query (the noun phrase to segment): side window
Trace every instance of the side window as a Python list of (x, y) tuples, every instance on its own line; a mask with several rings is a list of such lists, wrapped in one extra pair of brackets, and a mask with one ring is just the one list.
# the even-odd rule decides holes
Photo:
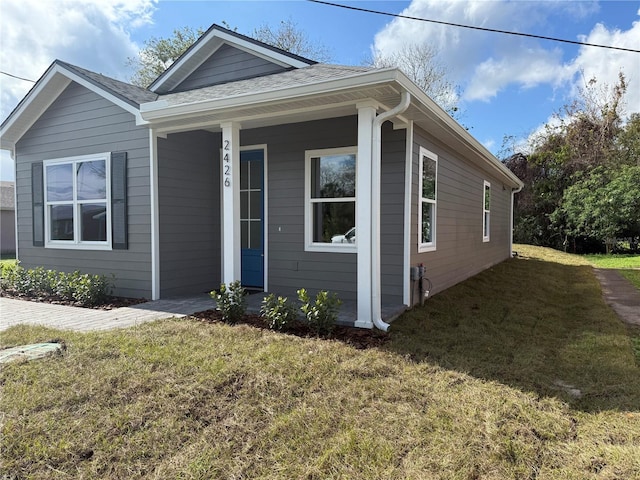
[(483, 241), (487, 243), (490, 239), (490, 221), (491, 199), (491, 187), (490, 182), (484, 181), (483, 196)]
[(421, 147), (420, 152), (419, 204), (418, 207), (418, 251), (421, 252), (431, 251), (436, 249), (436, 226), (437, 204), (437, 177), (438, 157), (433, 153)]
[(111, 248), (111, 202), (110, 153), (44, 161), (44, 204), (45, 246), (63, 248), (91, 248), (96, 249)]
[(356, 147), (307, 151), (305, 161), (305, 195), (306, 199), (305, 214), (305, 247), (307, 251), (350, 252), (355, 252), (356, 235), (355, 228), (356, 194), (355, 190), (356, 178)]

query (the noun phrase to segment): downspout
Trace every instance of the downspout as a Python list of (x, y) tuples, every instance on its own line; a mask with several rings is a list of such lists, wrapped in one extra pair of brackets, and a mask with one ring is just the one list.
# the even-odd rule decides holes
[(513, 243), (514, 221), (514, 198), (515, 194), (520, 192), (524, 188), (521, 186), (515, 189), (511, 188), (510, 221), (510, 245), (509, 258), (513, 257)]
[(400, 103), (394, 108), (375, 117), (373, 122), (372, 143), (371, 196), (372, 200), (371, 207), (371, 212), (372, 224), (371, 228), (372, 236), (371, 261), (372, 269), (372, 283), (371, 287), (372, 295), (372, 317), (374, 325), (381, 330), (387, 332), (390, 325), (382, 320), (381, 315), (381, 301), (380, 236), (380, 205), (381, 183), (381, 129), (382, 125), (385, 121), (406, 111), (410, 104), (411, 96), (406, 90), (401, 95)]

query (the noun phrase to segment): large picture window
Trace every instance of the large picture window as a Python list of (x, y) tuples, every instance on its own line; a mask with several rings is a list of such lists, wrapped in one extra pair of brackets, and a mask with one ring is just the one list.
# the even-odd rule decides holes
[(490, 221), (491, 199), (491, 187), (490, 182), (484, 181), (483, 194), (483, 241), (487, 243), (490, 239)]
[(110, 175), (110, 154), (102, 154), (45, 161), (43, 165), (44, 169), (45, 219), (46, 245), (51, 246), (86, 248), (111, 248)]
[(420, 252), (435, 250), (436, 246), (436, 224), (437, 202), (437, 156), (433, 153), (421, 147), (420, 152), (419, 206), (418, 215), (418, 246)]
[(306, 226), (305, 233), (307, 250), (324, 251), (355, 251), (356, 234), (355, 229), (356, 194), (355, 188), (356, 182), (356, 147), (350, 148), (319, 150), (306, 152), (306, 164), (305, 168), (306, 178), (305, 190), (306, 194)]

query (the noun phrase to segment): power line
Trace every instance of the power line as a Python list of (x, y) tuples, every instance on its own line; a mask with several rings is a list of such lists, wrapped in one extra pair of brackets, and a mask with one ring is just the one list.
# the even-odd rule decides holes
[(640, 50), (628, 48), (582, 42), (545, 36), (533, 34), (508, 31), (447, 22), (386, 12), (339, 4), (321, 0), (306, 0), (314, 3), (341, 8), (351, 10), (393, 17), (451, 26), (489, 32), (533, 38), (584, 46), (596, 47), (631, 52), (640, 54)]
[(30, 82), (33, 83), (37, 83), (33, 80), (29, 79), (11, 74), (3, 71), (0, 71), (0, 74), (3, 74), (8, 76), (14, 78), (21, 80)]

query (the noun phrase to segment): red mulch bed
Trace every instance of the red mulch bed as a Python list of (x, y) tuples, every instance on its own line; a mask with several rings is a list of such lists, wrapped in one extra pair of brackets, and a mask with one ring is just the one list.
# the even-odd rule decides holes
[[(326, 338), (340, 341), (359, 349), (365, 349), (379, 347), (386, 343), (389, 339), (389, 334), (375, 330), (341, 326), (337, 325), (330, 334)], [(213, 309), (194, 313), (190, 317), (203, 322), (212, 323), (225, 323), (219, 310)], [(301, 337), (316, 337), (315, 333), (303, 322), (296, 322), (293, 326), (282, 332), (283, 333)], [(268, 324), (262, 316), (255, 314), (246, 314), (239, 323), (249, 325), (258, 328), (268, 330)]]

